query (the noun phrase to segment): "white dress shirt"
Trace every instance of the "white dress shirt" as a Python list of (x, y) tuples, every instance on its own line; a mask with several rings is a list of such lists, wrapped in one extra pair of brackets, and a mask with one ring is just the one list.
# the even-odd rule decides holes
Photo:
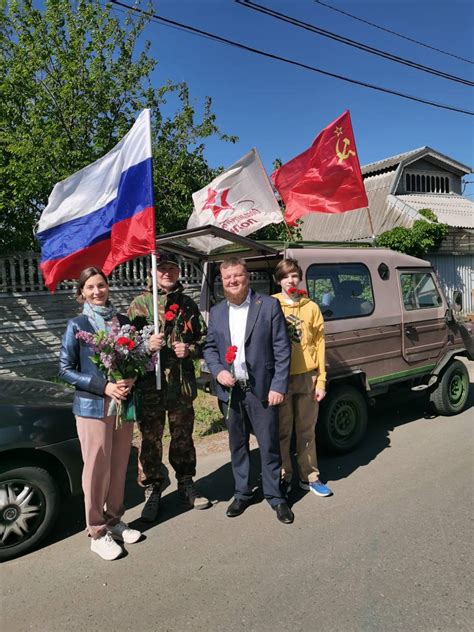
[(250, 289), (246, 298), (240, 305), (238, 305), (228, 302), (229, 312), (229, 327), (231, 340), (231, 344), (237, 347), (236, 357), (234, 364), (235, 377), (239, 380), (248, 380), (248, 374), (246, 366), (245, 353), (245, 336), (247, 320), (250, 303)]

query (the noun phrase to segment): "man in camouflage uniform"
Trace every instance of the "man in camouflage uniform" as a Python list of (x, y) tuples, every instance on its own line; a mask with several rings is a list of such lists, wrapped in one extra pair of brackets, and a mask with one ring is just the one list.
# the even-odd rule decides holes
[[(138, 424), (141, 436), (139, 450), (138, 483), (145, 488), (145, 505), (142, 512), (142, 519), (151, 522), (156, 521), (162, 492), (169, 484), (168, 472), (162, 461), (163, 450), (162, 441), (167, 412), (171, 440), (169, 451), (169, 461), (176, 474), (179, 495), (189, 506), (199, 509), (205, 509), (211, 505), (209, 500), (200, 495), (193, 482), (196, 471), (196, 454), (193, 439), (194, 416), (193, 401), (197, 395), (197, 390), (193, 360), (202, 357), (201, 343), (206, 333), (206, 327), (196, 303), (183, 292), (183, 287), (179, 282), (179, 265), (176, 257), (170, 253), (162, 253), (157, 255), (158, 310), (160, 325), (160, 335), (152, 337), (153, 345), (160, 347), (161, 369), (161, 390), (157, 390), (155, 372), (150, 372), (137, 383), (142, 396), (141, 420)], [(133, 300), (128, 311), (128, 315), (133, 324), (140, 329), (147, 324), (153, 325), (153, 296), (151, 291), (147, 291)]]

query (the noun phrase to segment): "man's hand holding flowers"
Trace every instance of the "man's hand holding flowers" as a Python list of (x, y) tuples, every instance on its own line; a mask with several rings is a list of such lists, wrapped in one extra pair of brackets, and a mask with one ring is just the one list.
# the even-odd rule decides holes
[(216, 378), (219, 383), (224, 386), (232, 389), (236, 381), (234, 373), (234, 368), (233, 364), (235, 360), (237, 351), (237, 346), (230, 346), (227, 350), (225, 355), (225, 359), (227, 363), (231, 366), (231, 371), (223, 370), (217, 374)]
[(183, 359), (189, 356), (189, 346), (187, 343), (176, 341), (175, 340), (172, 344), (172, 348), (178, 358)]
[(184, 359), (189, 356), (190, 351), (189, 344), (182, 340), (183, 334), (186, 328), (185, 318), (185, 314), (183, 310), (180, 310), (179, 304), (175, 303), (170, 305), (164, 315), (165, 322), (173, 323), (173, 328), (170, 335), (171, 339), (171, 347), (178, 359)]
[(235, 384), (235, 379), (232, 375), (228, 370), (223, 370), (218, 373), (216, 378), (219, 383), (223, 386), (230, 388), (232, 388)]

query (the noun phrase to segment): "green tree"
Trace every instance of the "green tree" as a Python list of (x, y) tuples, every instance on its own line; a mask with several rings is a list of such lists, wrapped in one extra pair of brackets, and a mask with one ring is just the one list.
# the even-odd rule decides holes
[(418, 257), (423, 257), (427, 252), (438, 248), (442, 241), (447, 236), (449, 228), (448, 225), (439, 223), (436, 214), (430, 209), (421, 209), (418, 213), (427, 219), (415, 220), (413, 224), (412, 228), (398, 227), (383, 233), (376, 238), (376, 246), (386, 247), (407, 254)]
[[(236, 140), (220, 133), (211, 110), (210, 98), (205, 101), (203, 114), (198, 121), (186, 84), (167, 84), (158, 88), (152, 86), (150, 76), (157, 63), (149, 54), (149, 42), (138, 53), (138, 40), (147, 22), (146, 15), (128, 15), (120, 20), (113, 14), (110, 6), (102, 6), (98, 0), (46, 0), (42, 11), (34, 7), (32, 0), (0, 0), (0, 182), (0, 253), (38, 248), (32, 232), (54, 184), (102, 156), (111, 149), (131, 126), (138, 112), (145, 107), (151, 108), (157, 219), (160, 232), (183, 227), (192, 210), (191, 193), (205, 185), (218, 172), (209, 167), (204, 157), (203, 139), (215, 134), (223, 140)], [(163, 104), (170, 99), (176, 99), (176, 114), (166, 119), (162, 114)]]

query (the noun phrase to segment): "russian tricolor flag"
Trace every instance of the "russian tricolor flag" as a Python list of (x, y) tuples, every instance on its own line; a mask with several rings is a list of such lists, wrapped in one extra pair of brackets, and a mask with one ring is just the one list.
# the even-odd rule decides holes
[(154, 218), (150, 110), (142, 111), (132, 128), (110, 152), (92, 164), (55, 185), (38, 225), (37, 238), (41, 246), (41, 260), (40, 267), (46, 285), (53, 293), (58, 282), (67, 279), (77, 279), (81, 271), (87, 266), (98, 266), (107, 275), (119, 264), (135, 257), (152, 253), (155, 249), (155, 222)]

